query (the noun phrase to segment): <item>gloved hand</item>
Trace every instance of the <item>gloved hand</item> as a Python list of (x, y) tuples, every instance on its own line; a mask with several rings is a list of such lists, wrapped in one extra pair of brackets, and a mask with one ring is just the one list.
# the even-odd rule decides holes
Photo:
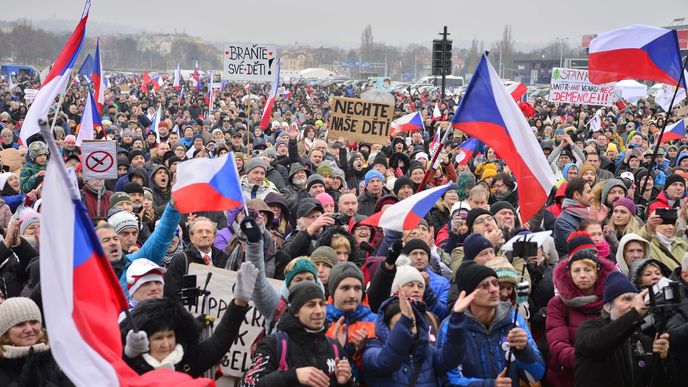
[(239, 271), (237, 273), (237, 278), (234, 291), (234, 298), (247, 302), (247, 303), (251, 301), (253, 292), (257, 277), (259, 274), (259, 269), (254, 266), (251, 262), (243, 262), (240, 267)]
[(403, 246), (402, 241), (400, 240), (396, 240), (398, 241), (393, 242), (391, 246), (388, 248), (387, 257), (384, 262), (387, 263), (393, 266), (394, 266), (397, 259), (401, 253)]
[(252, 217), (248, 216), (241, 221), (240, 226), (241, 229), (244, 234), (249, 242), (256, 243), (260, 241), (261, 237), (261, 229)]
[(126, 356), (133, 359), (140, 355), (149, 351), (149, 343), (146, 332), (141, 330), (136, 332), (129, 330), (126, 337), (126, 343), (124, 352)]

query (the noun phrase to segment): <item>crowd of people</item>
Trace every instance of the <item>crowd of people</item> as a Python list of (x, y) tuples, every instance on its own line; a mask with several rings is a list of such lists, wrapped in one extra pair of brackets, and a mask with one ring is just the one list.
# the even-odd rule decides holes
[[(498, 151), (481, 143), (468, 161), (457, 158), (467, 137), (450, 123), (461, 96), (396, 91), (395, 116), (421, 111), (426, 128), (394, 135), (380, 145), (327, 136), (331, 96), (358, 97), (363, 90), (349, 86), (315, 86), (303, 81), (285, 83), (266, 128), (258, 126), (270, 85), (225, 83), (208, 104), (205, 86), (174, 89), (170, 78), (158, 91), (135, 77), (111, 76), (112, 85), (105, 91), (101, 128), (95, 137), (117, 142), (117, 180), (84, 179), (81, 149), (76, 143), (89, 84), (71, 85), (48, 117), (61, 154), (50, 154), (44, 139), (34, 135), (25, 145), (18, 138), (27, 110), (23, 90), (40, 86), (38, 78), (14, 77), (15, 87), (0, 79), (0, 233), (0, 386), (72, 386), (51, 355), (49, 335), (43, 323), (40, 280), (39, 257), (42, 184), (48, 159), (60, 157), (75, 171), (82, 197), (103, 249), (129, 301), (129, 311), (120, 316), (124, 360), (138, 373), (166, 367), (198, 377), (213, 371), (235, 340), (251, 302), (265, 318), (263, 330), (251, 349), (251, 362), (240, 382), (242, 386), (538, 386), (679, 386), (688, 369), (688, 306), (680, 294), (688, 288), (687, 194), (688, 139), (661, 143), (656, 159), (651, 158), (660, 128), (680, 118), (663, 112), (650, 97), (624, 106), (601, 107), (550, 103), (538, 97), (524, 113), (557, 181), (548, 200), (532, 219), (520, 218), (519, 185)], [(247, 209), (180, 214), (171, 193), (179, 163), (190, 159), (219, 157), (228, 154), (236, 161)], [(184, 279), (191, 263), (238, 271), (233, 299), (212, 333), (184, 307)], [(401, 232), (373, 227), (362, 221), (425, 188), (452, 184), (415, 228)], [(429, 144), (439, 127), (450, 131), (446, 147), (434, 169)], [(520, 252), (508, 240), (539, 240)], [(601, 129), (593, 132), (587, 124), (595, 113), (601, 116)], [(156, 133), (150, 130), (158, 105), (163, 113)], [(267, 279), (284, 281), (277, 292)], [(432, 117), (435, 104), (440, 105), (441, 117)]]

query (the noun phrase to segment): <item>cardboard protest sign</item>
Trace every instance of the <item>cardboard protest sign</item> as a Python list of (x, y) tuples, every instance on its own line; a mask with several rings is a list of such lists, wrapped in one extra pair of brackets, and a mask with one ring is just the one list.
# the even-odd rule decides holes
[[(222, 317), (227, 309), (229, 304), (233, 300), (234, 286), (236, 282), (236, 272), (205, 265), (190, 263), (188, 271), (188, 275), (196, 275), (198, 285), (202, 287), (205, 283), (209, 271), (212, 275), (207, 288), (210, 292), (206, 302), (205, 313), (216, 318), (216, 325)], [(222, 359), (220, 364), (224, 374), (240, 378), (251, 364), (250, 353), (251, 345), (263, 327), (265, 319), (257, 309), (250, 303), (250, 308), (244, 319), (237, 338), (226, 355)], [(267, 278), (275, 290), (279, 292), (282, 286), (282, 281)], [(198, 307), (191, 308), (190, 312), (196, 316), (200, 314), (202, 298)]]
[(394, 112), (394, 104), (360, 99), (341, 97), (336, 97), (331, 99), (331, 105), (330, 118), (328, 126), (329, 130), (328, 136), (332, 138), (337, 138), (341, 137), (347, 140), (367, 142), (377, 144), (387, 144), (389, 141), (390, 125), (392, 121)]
[(82, 161), (83, 175), (84, 179), (114, 179), (118, 178), (117, 169), (116, 155), (117, 145), (116, 141), (97, 140), (93, 141), (85, 140), (82, 144)]
[(24, 89), (24, 98), (27, 102), (31, 101), (32, 102), (35, 98), (38, 92), (38, 89), (30, 89), (26, 88), (28, 89)]
[(276, 54), (275, 47), (259, 44), (227, 43), (223, 53), (224, 57), (223, 74), (222, 79), (232, 81), (270, 82), (274, 80), (273, 71), (277, 71)]
[[(655, 101), (665, 112), (669, 110), (669, 106), (676, 90), (676, 85), (671, 85), (663, 84), (659, 90), (654, 97)], [(673, 106), (676, 107), (680, 105), (680, 102), (686, 99), (686, 92), (684, 88), (680, 88), (676, 93)]]
[(612, 106), (614, 99), (614, 84), (608, 84), (597, 85), (590, 83), (587, 70), (562, 68), (555, 67), (552, 72), (550, 93), (549, 98), (550, 102), (572, 103), (576, 104), (591, 105)]

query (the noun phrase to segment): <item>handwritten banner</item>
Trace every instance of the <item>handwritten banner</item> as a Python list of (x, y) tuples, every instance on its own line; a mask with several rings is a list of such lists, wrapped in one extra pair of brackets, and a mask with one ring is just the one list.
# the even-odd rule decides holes
[(275, 47), (259, 44), (226, 43), (224, 51), (224, 63), (222, 80), (233, 81), (269, 82), (273, 81), (273, 71), (277, 70), (276, 55)]
[(394, 104), (388, 103), (351, 98), (339, 97), (334, 97), (331, 101), (331, 107), (328, 138), (337, 138), (341, 137), (348, 140), (367, 142), (374, 144), (387, 144), (389, 141), (390, 125), (393, 118), (394, 110)]
[[(189, 264), (188, 275), (196, 275), (199, 286), (203, 286), (208, 273), (213, 273), (206, 289), (211, 292), (207, 299), (205, 310), (206, 314), (216, 318), (216, 326), (234, 298), (234, 286), (236, 282), (236, 272), (194, 263)], [(259, 311), (250, 303), (250, 308), (245, 317), (237, 338), (220, 362), (224, 374), (235, 377), (241, 378), (251, 363), (250, 355), (251, 345), (263, 327), (265, 319)], [(267, 278), (275, 290), (279, 292), (282, 286), (282, 281)], [(196, 316), (200, 314), (202, 298), (197, 308), (193, 308), (189, 311)]]
[(550, 94), (549, 98), (550, 102), (572, 103), (575, 104), (590, 105), (611, 106), (614, 101), (614, 84), (608, 84), (597, 85), (590, 83), (587, 70), (562, 68), (554, 67), (552, 74)]

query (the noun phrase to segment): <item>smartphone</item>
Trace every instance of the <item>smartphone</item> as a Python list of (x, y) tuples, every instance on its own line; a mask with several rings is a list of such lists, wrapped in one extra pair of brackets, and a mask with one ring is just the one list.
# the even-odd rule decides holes
[(655, 212), (662, 220), (662, 224), (675, 224), (677, 220), (678, 216), (678, 213), (676, 208), (658, 208)]

